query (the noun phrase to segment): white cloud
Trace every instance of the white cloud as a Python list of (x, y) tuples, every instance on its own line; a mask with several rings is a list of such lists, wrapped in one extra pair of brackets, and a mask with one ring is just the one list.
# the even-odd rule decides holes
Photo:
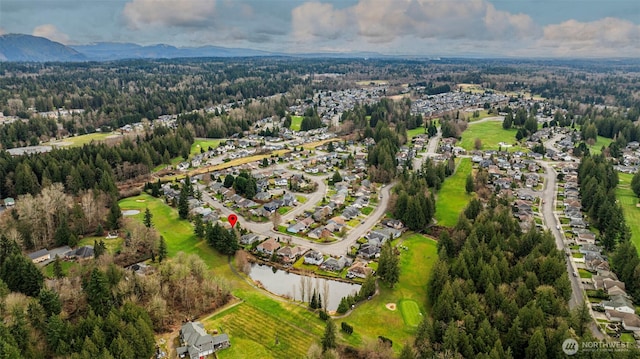
[(69, 44), (70, 40), (68, 35), (64, 33), (57, 29), (55, 25), (49, 24), (44, 24), (34, 28), (32, 35), (46, 38), (53, 41), (61, 43), (66, 45)]
[(348, 25), (348, 15), (346, 11), (334, 9), (333, 5), (329, 4), (314, 2), (309, 2), (292, 9), (292, 29), (294, 38), (299, 41), (307, 41), (315, 38), (330, 39), (335, 39), (343, 35), (343, 31)]
[(201, 26), (209, 21), (211, 21), (216, 9), (216, 0), (133, 0), (126, 4), (122, 13), (128, 26), (133, 29), (140, 29), (149, 25), (185, 27)]
[(608, 17), (590, 22), (581, 22), (574, 20), (570, 20), (557, 24), (548, 25), (544, 29), (543, 36), (538, 42), (539, 46), (547, 49), (557, 56), (587, 56), (591, 57), (614, 56), (640, 56), (640, 26), (629, 21), (615, 18)]
[(360, 0), (355, 6), (336, 10), (332, 5), (314, 2), (304, 4), (292, 10), (293, 32), (295, 39), (350, 37), (355, 36), (371, 43), (390, 42), (399, 37), (415, 37), (423, 39), (431, 38), (481, 40), (495, 40), (529, 38), (540, 31), (530, 17), (524, 14), (512, 14), (508, 12), (496, 10), (492, 4), (485, 0)]

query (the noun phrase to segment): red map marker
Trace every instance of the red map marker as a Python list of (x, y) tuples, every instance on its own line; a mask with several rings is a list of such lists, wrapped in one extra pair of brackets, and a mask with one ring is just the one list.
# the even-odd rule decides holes
[(231, 225), (232, 227), (233, 228), (237, 222), (237, 215), (234, 214), (230, 214), (228, 217), (228, 221)]

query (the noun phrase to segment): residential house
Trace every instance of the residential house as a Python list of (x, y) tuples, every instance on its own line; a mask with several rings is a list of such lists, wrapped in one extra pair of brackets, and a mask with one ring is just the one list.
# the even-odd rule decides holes
[(297, 222), (291, 225), (287, 228), (287, 232), (296, 234), (299, 233), (303, 233), (307, 228), (307, 227), (304, 223), (300, 222)]
[(270, 238), (265, 241), (261, 243), (256, 247), (257, 251), (265, 255), (271, 255), (280, 248), (280, 243), (278, 243), (275, 238)]
[(341, 256), (341, 257), (337, 259), (332, 257), (323, 262), (320, 268), (327, 271), (331, 271), (338, 272), (345, 268), (346, 266), (351, 264), (351, 260), (345, 256)]
[(390, 228), (395, 228), (393, 229), (402, 230), (404, 227), (404, 223), (403, 225), (402, 221), (395, 219), (386, 219), (382, 221), (382, 224)]
[(227, 348), (231, 346), (228, 335), (224, 334), (212, 336), (206, 332), (201, 322), (188, 322), (181, 327), (180, 334), (180, 340), (181, 346), (176, 349), (179, 358), (202, 359), (207, 356), (211, 355), (220, 350)]
[(368, 274), (369, 275), (373, 273), (373, 269), (369, 267), (367, 267), (366, 263), (358, 261), (359, 262), (354, 263), (348, 270), (347, 274), (347, 278), (366, 278)]
[(629, 331), (636, 331), (640, 330), (640, 318), (636, 314), (632, 313), (622, 312), (614, 310), (605, 310), (605, 314), (608, 319), (613, 322), (621, 322), (624, 330)]
[(624, 296), (620, 295), (615, 295), (610, 297), (610, 300), (602, 302), (605, 310), (615, 310), (620, 312), (631, 313), (635, 313), (635, 307), (632, 301)]
[(295, 196), (291, 193), (285, 193), (282, 198), (283, 206), (294, 206), (297, 204), (297, 200)]
[(298, 246), (294, 247), (284, 246), (286, 247), (281, 247), (277, 252), (278, 255), (282, 257), (285, 262), (289, 262), (290, 263), (295, 261), (301, 255), (309, 249), (304, 247)]
[(51, 255), (47, 249), (42, 249), (35, 252), (28, 254), (28, 256), (32, 261), (34, 263), (40, 263), (48, 260), (51, 259)]
[(357, 253), (358, 256), (367, 259), (371, 259), (376, 257), (380, 252), (380, 248), (379, 246), (372, 243), (366, 243), (361, 245)]
[(78, 248), (72, 251), (67, 255), (69, 258), (82, 259), (89, 259), (94, 257), (94, 250), (93, 246), (89, 245), (87, 245)]
[(349, 220), (353, 218), (358, 216), (360, 213), (359, 209), (353, 206), (349, 206), (345, 208), (341, 215), (344, 219)]
[(271, 193), (263, 191), (261, 191), (256, 194), (254, 198), (255, 199), (259, 201), (265, 202), (271, 199), (272, 196)]
[(304, 255), (304, 264), (321, 265), (324, 260), (323, 254), (317, 251), (313, 250), (311, 251), (310, 251)]
[(253, 233), (249, 233), (244, 235), (240, 237), (240, 243), (244, 245), (250, 245), (260, 240), (262, 238), (258, 235)]

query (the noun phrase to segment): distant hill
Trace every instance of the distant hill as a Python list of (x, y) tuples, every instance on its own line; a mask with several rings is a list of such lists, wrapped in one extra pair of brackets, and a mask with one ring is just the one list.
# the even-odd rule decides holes
[(342, 53), (336, 52), (291, 54), (271, 52), (242, 48), (230, 48), (214, 46), (190, 47), (179, 47), (163, 44), (144, 46), (132, 43), (101, 42), (92, 44), (67, 46), (44, 38), (23, 34), (7, 34), (0, 36), (0, 61), (29, 61), (34, 62), (57, 61), (108, 61), (126, 59), (160, 59), (214, 57), (248, 57), (277, 56), (315, 58), (389, 58), (394, 57), (371, 52), (364, 52)]
[(82, 61), (87, 60), (85, 56), (72, 48), (45, 38), (22, 34), (6, 34), (0, 36), (0, 61), (30, 61), (34, 62), (55, 61)]
[(163, 44), (144, 46), (131, 43), (120, 43), (102, 42), (93, 44), (72, 46), (72, 48), (83, 54), (91, 60), (102, 61), (124, 59), (147, 58), (153, 59), (162, 58), (212, 57), (243, 57), (272, 56), (277, 54), (255, 50), (238, 48), (228, 48), (212, 46), (196, 47), (188, 47), (180, 48), (169, 45)]

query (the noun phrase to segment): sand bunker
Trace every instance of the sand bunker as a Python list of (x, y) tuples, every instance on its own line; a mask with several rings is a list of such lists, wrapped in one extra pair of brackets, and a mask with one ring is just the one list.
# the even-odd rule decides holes
[(394, 303), (388, 303), (384, 306), (388, 309), (392, 311), (395, 311), (396, 309), (396, 304)]
[(122, 211), (122, 215), (125, 216), (131, 216), (139, 214), (141, 212), (138, 210), (124, 210), (126, 211)]

